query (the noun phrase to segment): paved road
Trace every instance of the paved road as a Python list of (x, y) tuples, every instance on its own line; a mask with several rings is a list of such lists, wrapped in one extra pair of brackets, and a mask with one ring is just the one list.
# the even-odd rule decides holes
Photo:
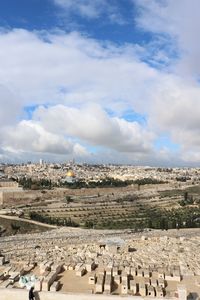
[(27, 219), (20, 218), (15, 216), (1, 215), (0, 213), (0, 218), (2, 218), (12, 220), (20, 221), (33, 224), (41, 226), (48, 228), (54, 228), (54, 229), (58, 227), (53, 225), (47, 224), (45, 224), (40, 222)]

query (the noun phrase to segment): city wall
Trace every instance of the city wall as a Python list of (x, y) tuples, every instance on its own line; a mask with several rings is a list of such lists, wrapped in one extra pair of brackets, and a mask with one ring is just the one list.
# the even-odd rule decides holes
[(32, 200), (33, 200), (37, 197), (32, 192), (28, 192), (21, 190), (22, 191), (18, 190), (13, 191), (9, 190), (11, 191), (0, 191), (0, 205), (12, 205), (17, 203), (18, 204), (22, 204), (26, 202), (26, 201), (29, 202)]
[[(117, 295), (118, 296), (107, 295), (87, 294), (88, 295), (78, 294), (67, 294), (55, 292), (41, 292), (37, 294), (35, 300), (118, 300), (122, 299), (127, 300), (141, 300), (146, 299), (144, 300), (153, 299), (151, 298), (145, 297), (145, 298), (138, 296), (125, 296), (121, 297)], [(10, 289), (0, 289), (0, 299), (3, 300), (13, 300), (11, 299), (18, 300), (27, 300), (28, 298), (28, 291), (26, 290)], [(164, 299), (168, 300), (172, 300), (176, 298), (164, 298)], [(158, 298), (156, 296), (156, 300), (163, 300), (163, 298)]]

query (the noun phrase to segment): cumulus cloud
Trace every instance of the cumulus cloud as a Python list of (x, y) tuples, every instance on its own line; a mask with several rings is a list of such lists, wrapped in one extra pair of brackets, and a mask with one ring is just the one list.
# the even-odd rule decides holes
[[(21, 100), (23, 104), (52, 103), (76, 104), (88, 102), (97, 102), (104, 106), (128, 109), (133, 102), (139, 103), (143, 96), (141, 92), (149, 87), (159, 76), (158, 72), (139, 60), (136, 54), (138, 48), (130, 45), (118, 46), (111, 43), (102, 44), (92, 39), (84, 37), (77, 33), (66, 34), (62, 32), (51, 34), (46, 32), (40, 33), (31, 33), (25, 30), (15, 30), (0, 34), (0, 57), (1, 63), (0, 82), (5, 81), (15, 89), (21, 92)], [(137, 89), (140, 85), (141, 89)]]
[[(32, 154), (34, 158), (40, 155), (54, 155), (66, 157), (70, 155), (76, 158), (86, 159), (92, 161), (97, 161), (103, 156), (102, 149), (97, 156), (89, 154), (87, 150), (81, 144), (100, 146), (100, 148), (104, 147), (105, 151), (103, 161), (107, 161), (110, 156), (111, 150), (115, 153), (110, 161), (127, 160), (128, 158), (133, 162), (140, 158), (144, 158), (153, 153), (153, 149), (152, 145), (154, 134), (143, 128), (136, 122), (128, 122), (123, 119), (115, 117), (111, 117), (98, 106), (94, 105), (82, 109), (72, 108), (61, 105), (57, 105), (48, 108), (40, 107), (34, 112), (33, 119), (20, 121), (15, 128), (11, 127), (5, 127), (2, 136), (2, 141), (1, 146), (4, 153), (8, 152), (12, 158), (15, 154), (19, 159), (23, 154), (27, 158)], [(79, 139), (80, 143), (74, 141)], [(124, 153), (120, 157), (120, 153)], [(106, 158), (105, 153), (108, 153)]]
[(9, 88), (2, 84), (0, 84), (0, 126), (3, 127), (3, 126), (15, 123), (18, 118), (18, 117), (22, 110), (22, 107), (20, 103), (20, 97), (21, 96), (17, 95), (16, 91), (14, 92)]
[(146, 31), (150, 31), (157, 34), (157, 38), (160, 35), (165, 36), (164, 42), (165, 46), (171, 44), (178, 57), (178, 64), (174, 70), (176, 72), (182, 75), (186, 75), (199, 76), (200, 72), (200, 43), (198, 39), (200, 21), (199, 16), (200, 4), (199, 0), (194, 0), (190, 1), (186, 0), (165, 0), (161, 1), (153, 0), (133, 0), (139, 9), (139, 15), (137, 19), (137, 23), (139, 27)]
[[(134, 106), (134, 93), (136, 101), (139, 97), (136, 88), (138, 84), (142, 84), (145, 79), (148, 84), (149, 78), (156, 78), (156, 72), (145, 64), (138, 61), (133, 46), (118, 47), (112, 44), (103, 45), (91, 39), (83, 37), (76, 33), (66, 34), (62, 32), (51, 34), (45, 32), (33, 33), (23, 30), (14, 30), (0, 33), (0, 56), (3, 73), (0, 72), (0, 80), (5, 82), (20, 94), (19, 107), (24, 107), (46, 103), (51, 106), (40, 124), (30, 121), (21, 121), (17, 126), (15, 131), (6, 129), (2, 140), (4, 149), (21, 151), (23, 149), (27, 151), (59, 153), (67, 152), (69, 145), (64, 142), (66, 135), (72, 139), (76, 137), (89, 144), (108, 147), (126, 152), (131, 151), (148, 151), (151, 147), (152, 135), (135, 122), (130, 123), (120, 118), (109, 118), (104, 109), (112, 110), (116, 116), (126, 110)], [(84, 106), (84, 103), (89, 103), (87, 109), (79, 110), (74, 107)], [(77, 144), (73, 151), (84, 152)], [(70, 105), (71, 109), (60, 106), (56, 106), (57, 102), (63, 105)], [(46, 117), (50, 119), (44, 130)], [(56, 133), (51, 127), (53, 123), (57, 129)], [(12, 99), (13, 107), (18, 103)], [(67, 126), (68, 130), (63, 130), (63, 126)], [(97, 102), (99, 106), (92, 105)], [(19, 112), (16, 113), (20, 119)], [(49, 134), (50, 129), (53, 135)]]
[(106, 146), (104, 147), (112, 148), (121, 152), (147, 152), (151, 150), (152, 146), (152, 142), (154, 137), (153, 133), (143, 128), (136, 122), (128, 122), (121, 118), (115, 117), (111, 117), (97, 105), (90, 105), (89, 107), (80, 109), (67, 107), (62, 105), (59, 105), (47, 108), (41, 107), (35, 112), (34, 117), (39, 120), (44, 127), (52, 132), (57, 133), (59, 132), (65, 135), (78, 138), (93, 145)]
[[(1, 63), (0, 76), (0, 94), (2, 107), (0, 111), (0, 148), (4, 148), (4, 157), (7, 150), (16, 154), (22, 151), (29, 153), (53, 153), (59, 155), (65, 154), (88, 156), (86, 147), (95, 146), (104, 148), (108, 158), (109, 151), (115, 151), (117, 157), (126, 157), (127, 161), (133, 161), (133, 157), (139, 162), (143, 161), (147, 162), (155, 160), (154, 154), (162, 160), (171, 161), (171, 156), (166, 150), (164, 159), (162, 153), (158, 154), (153, 147), (154, 139), (165, 132), (181, 147), (184, 160), (188, 157), (186, 153), (196, 153), (200, 144), (199, 135), (200, 89), (198, 82), (192, 77), (181, 76), (179, 67), (184, 57), (169, 71), (156, 69), (144, 62), (140, 56), (141, 52), (137, 45), (127, 45), (121, 46), (106, 42), (106, 43), (99, 42), (74, 32), (69, 34), (58, 31), (53, 33), (45, 32), (30, 32), (26, 30), (13, 30), (0, 32), (0, 59)], [(127, 110), (146, 116), (146, 124), (142, 125), (136, 121), (127, 121), (124, 116)], [(36, 108), (30, 120), (24, 120), (23, 108), (34, 104)], [(198, 162), (198, 154), (195, 158)]]
[(24, 120), (20, 122), (15, 128), (11, 127), (7, 128), (4, 133), (4, 137), (2, 145), (2, 149), (9, 152), (16, 153), (20, 152), (23, 153), (30, 152), (54, 154), (60, 155), (75, 154), (81, 155), (87, 153), (85, 149), (81, 145), (75, 144), (67, 140), (62, 136), (58, 134), (54, 134), (46, 130), (38, 123), (31, 120)]
[[(200, 2), (197, 0), (192, 1), (184, 0), (177, 1), (169, 0), (160, 1), (154, 0), (146, 1), (148, 0), (134, 0), (139, 9), (139, 14), (137, 20), (137, 25), (144, 30), (152, 32), (155, 39), (161, 40), (162, 48), (168, 47), (169, 43), (173, 47), (176, 53), (171, 53), (171, 63), (165, 75), (165, 80), (160, 81), (158, 80), (153, 93), (150, 97), (155, 105), (150, 107), (149, 116), (149, 121), (159, 125), (160, 130), (169, 133), (174, 142), (180, 145), (182, 151), (181, 156), (184, 162), (199, 162), (199, 157), (198, 153), (200, 145), (199, 131), (200, 125), (199, 117), (200, 109), (200, 105), (199, 101), (200, 95), (199, 77), (200, 71), (200, 44), (197, 38), (200, 21), (198, 12), (200, 8)], [(158, 46), (157, 51), (161, 52)]]

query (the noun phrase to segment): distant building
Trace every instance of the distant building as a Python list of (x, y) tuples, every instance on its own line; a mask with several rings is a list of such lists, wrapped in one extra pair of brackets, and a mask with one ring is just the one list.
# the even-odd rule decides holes
[(72, 183), (76, 182), (76, 176), (74, 172), (72, 171), (74, 170), (70, 170), (66, 173), (66, 177), (63, 181), (68, 183)]
[(3, 205), (6, 200), (10, 199), (14, 199), (18, 197), (21, 197), (23, 194), (24, 193), (23, 188), (19, 187), (18, 182), (11, 180), (0, 180), (0, 205)]

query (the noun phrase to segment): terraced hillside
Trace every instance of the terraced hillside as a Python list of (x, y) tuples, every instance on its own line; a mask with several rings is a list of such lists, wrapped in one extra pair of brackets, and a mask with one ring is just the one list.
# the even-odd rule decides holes
[[(198, 201), (200, 193), (200, 186), (188, 187), (185, 189), (170, 189), (166, 185), (166, 189), (155, 187), (151, 187), (138, 191), (129, 189), (119, 190), (118, 194), (115, 189), (109, 191), (109, 193), (96, 194), (93, 188), (93, 195), (90, 191), (82, 197), (80, 191), (77, 195), (68, 191), (64, 198), (36, 203), (30, 207), (24, 207), (25, 216), (45, 223), (54, 224), (62, 226), (77, 226), (100, 229), (102, 228), (117, 229), (129, 228), (140, 229), (148, 227), (155, 228), (160, 228), (164, 229), (182, 227), (199, 227), (200, 210)], [(186, 192), (188, 199), (193, 199), (193, 203), (182, 203), (186, 196)]]

